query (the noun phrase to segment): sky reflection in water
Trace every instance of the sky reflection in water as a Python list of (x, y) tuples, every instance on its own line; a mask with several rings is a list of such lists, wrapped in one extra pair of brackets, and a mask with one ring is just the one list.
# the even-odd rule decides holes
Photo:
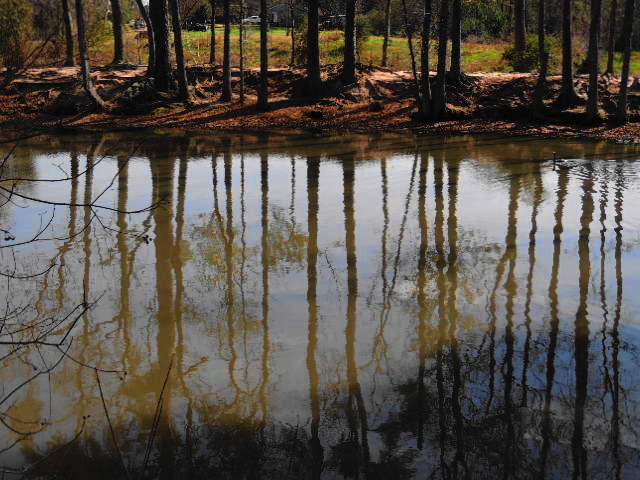
[[(198, 135), (175, 132), (30, 139), (19, 143), (1, 177), (24, 179), (0, 184), (23, 195), (77, 205), (55, 207), (17, 198), (0, 209), (0, 226), (16, 238), (0, 248), (3, 272), (47, 272), (29, 279), (4, 279), (0, 291), (7, 312), (1, 340), (26, 343), (3, 346), (0, 464), (9, 470), (28, 468), (24, 475), (105, 478), (352, 478), (635, 478), (640, 470), (638, 458), (640, 215), (638, 147), (588, 142), (486, 137), (425, 138), (406, 136), (302, 136)], [(73, 180), (33, 183), (25, 178), (60, 179), (70, 175)], [(39, 241), (8, 248), (33, 237), (46, 225)], [(553, 151), (566, 160), (553, 168)], [(47, 341), (33, 344), (35, 330)], [(113, 210), (86, 207), (94, 201)]]

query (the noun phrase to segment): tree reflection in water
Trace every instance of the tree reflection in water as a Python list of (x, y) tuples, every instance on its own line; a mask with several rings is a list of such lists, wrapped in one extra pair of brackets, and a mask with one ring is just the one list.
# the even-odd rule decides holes
[[(634, 147), (517, 139), (356, 137), (332, 138), (165, 134), (144, 142), (136, 136), (102, 136), (94, 143), (66, 137), (49, 143), (68, 164), (73, 178), (57, 191), (46, 183), (28, 186), (40, 196), (65, 195), (69, 213), (52, 222), (50, 248), (14, 247), (12, 255), (24, 265), (40, 265), (57, 258), (55, 268), (27, 282), (40, 318), (61, 314), (80, 297), (102, 297), (74, 329), (71, 359), (23, 389), (2, 407), (2, 462), (8, 475), (39, 478), (360, 478), (632, 478), (637, 474), (638, 340), (633, 315), (640, 305), (623, 283), (637, 281), (637, 185), (640, 167)], [(7, 385), (19, 385), (39, 352), (34, 348), (18, 356), (5, 354), (2, 378)], [(117, 180), (104, 196), (118, 210), (95, 224), (91, 207), (77, 208), (81, 197), (86, 205), (114, 175)], [(50, 175), (52, 166), (28, 143), (16, 149), (22, 170)], [(0, 213), (2, 221), (28, 231), (28, 222), (8, 203)], [(76, 362), (109, 370), (125, 370), (128, 375), (99, 373), (106, 400), (102, 405), (93, 370)], [(554, 151), (574, 161), (555, 170), (548, 161)], [(125, 210), (160, 201), (152, 213), (126, 214)], [(81, 185), (78, 174), (85, 146), (88, 171)], [(28, 436), (16, 426), (46, 423)]]

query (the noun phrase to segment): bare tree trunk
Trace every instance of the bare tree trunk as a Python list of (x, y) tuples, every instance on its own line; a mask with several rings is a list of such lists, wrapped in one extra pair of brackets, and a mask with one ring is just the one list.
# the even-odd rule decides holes
[(65, 28), (66, 52), (66, 57), (65, 61), (64, 66), (75, 66), (75, 61), (74, 42), (72, 22), (69, 0), (62, 0), (63, 13), (63, 17)]
[(342, 79), (344, 83), (349, 84), (356, 82), (356, 0), (346, 0), (346, 7), (345, 25), (344, 36), (344, 53)]
[(154, 87), (160, 91), (165, 92), (169, 90), (171, 85), (170, 43), (169, 32), (168, 7), (167, 0), (149, 0), (149, 15), (153, 29), (155, 50), (154, 48), (154, 67), (152, 75), (154, 79)]
[(591, 20), (589, 36), (588, 59), (589, 76), (588, 99), (586, 111), (586, 119), (587, 123), (591, 124), (599, 121), (600, 119), (598, 108), (598, 89), (599, 67), (599, 40), (602, 11), (602, 0), (591, 0)]
[(514, 66), (516, 71), (528, 71), (528, 68), (523, 60), (523, 58), (526, 48), (526, 0), (514, 0), (514, 49), (516, 57), (516, 61)]
[(440, 0), (440, 7), (439, 41), (438, 50), (438, 59), (437, 70), (432, 101), (432, 116), (434, 120), (438, 120), (445, 114), (446, 108), (446, 73), (448, 50), (448, 38), (449, 4), (449, 0)]
[(178, 93), (179, 99), (184, 101), (188, 100), (189, 96), (186, 73), (184, 50), (182, 35), (182, 31), (179, 7), (177, 0), (169, 0), (171, 11), (172, 22), (174, 38), (174, 47), (176, 56), (178, 87)]
[(385, 0), (385, 28), (382, 49), (382, 63), (381, 61), (383, 67), (388, 67), (388, 53), (389, 41), (391, 33), (391, 0)]
[(148, 38), (148, 65), (147, 74), (152, 75), (155, 69), (155, 37), (152, 24), (146, 8), (142, 2), (142, 0), (135, 0), (137, 6), (139, 11), (145, 22), (147, 30)]
[(260, 73), (258, 95), (258, 108), (262, 110), (268, 110), (268, 71), (269, 67), (268, 48), (268, 17), (267, 0), (260, 0)]
[(562, 108), (568, 108), (582, 103), (582, 100), (575, 91), (573, 73), (572, 42), (572, 12), (573, 0), (563, 0), (562, 41), (562, 70), (561, 91), (556, 103)]
[(452, 45), (451, 52), (450, 75), (453, 81), (459, 83), (462, 77), (462, 67), (461, 63), (462, 59), (462, 0), (454, 0), (452, 10), (452, 26), (451, 37)]
[(116, 65), (124, 63), (124, 41), (122, 25), (123, 21), (120, 0), (110, 0), (112, 15), (112, 25), (114, 41), (114, 57), (112, 64)]
[(211, 33), (210, 50), (210, 54), (209, 63), (212, 65), (217, 65), (216, 54), (216, 44), (215, 21), (215, 16), (216, 0), (210, 0), (211, 12)]
[(431, 107), (431, 93), (429, 76), (430, 74), (430, 36), (432, 20), (432, 0), (424, 0), (424, 11), (422, 31), (421, 75), (421, 85), (422, 89), (421, 96), (421, 102), (419, 107), (421, 115), (426, 119), (430, 118), (432, 114)]
[(539, 0), (538, 7), (538, 40), (539, 62), (540, 65), (539, 70), (535, 96), (534, 101), (534, 108), (541, 111), (545, 108), (544, 99), (544, 93), (546, 86), (546, 80), (548, 69), (548, 64), (549, 54), (546, 50), (545, 27), (545, 19), (546, 15), (545, 8), (545, 4), (546, 0)]
[(413, 27), (409, 17), (409, 13), (406, 0), (402, 0), (403, 13), (404, 19), (404, 26), (406, 34), (411, 63), (414, 86), (415, 87), (414, 94), (418, 108), (420, 108), (420, 82), (418, 77), (416, 57), (413, 42)]
[(245, 30), (244, 25), (242, 21), (245, 15), (245, 5), (244, 0), (240, 0), (240, 17), (241, 21), (239, 25), (239, 72), (240, 76), (239, 93), (239, 100), (242, 105), (245, 101), (245, 84), (244, 80), (245, 66), (244, 67), (245, 59), (244, 49), (245, 43)]
[(100, 108), (103, 106), (103, 102), (99, 97), (91, 81), (87, 43), (86, 29), (84, 0), (75, 0), (76, 16), (81, 71), (83, 89), (93, 102), (95, 108)]
[(295, 19), (294, 4), (293, 0), (289, 0), (288, 7), (288, 12), (289, 18), (288, 27), (291, 43), (291, 49), (290, 66), (294, 66), (296, 62), (296, 56), (295, 33)]
[(611, 3), (609, 17), (609, 29), (608, 33), (607, 56), (607, 65), (605, 73), (612, 74), (614, 73), (614, 57), (615, 37), (617, 20), (617, 16), (618, 4), (617, 0), (611, 0)]
[(319, 0), (308, 0), (308, 14), (307, 37), (307, 89), (310, 95), (315, 98), (320, 97), (321, 85), (321, 76), (320, 61), (318, 16)]
[(232, 97), (231, 76), (231, 33), (230, 14), (231, 16), (230, 0), (223, 0), (224, 28), (223, 59), (222, 93), (220, 99), (222, 101), (231, 101)]
[(622, 125), (628, 123), (627, 105), (628, 83), (630, 67), (631, 53), (631, 44), (636, 3), (635, 0), (626, 0), (625, 5), (625, 10), (623, 24), (623, 37), (624, 41), (623, 60), (619, 95), (616, 115), (617, 123)]

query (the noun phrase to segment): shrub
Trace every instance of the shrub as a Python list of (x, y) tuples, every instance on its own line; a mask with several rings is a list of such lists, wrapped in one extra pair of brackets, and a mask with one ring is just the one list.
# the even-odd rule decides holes
[(18, 0), (5, 0), (0, 3), (0, 60), (3, 66), (10, 69), (17, 69), (23, 67), (29, 53), (28, 50), (32, 34), (32, 20), (33, 14), (30, 2), (26, 2)]
[[(525, 51), (519, 54), (515, 50), (513, 46), (506, 48), (503, 54), (503, 58), (512, 69), (517, 70), (528, 71), (538, 69), (540, 66), (539, 60), (538, 35), (532, 34), (527, 37), (527, 45)], [(557, 49), (560, 41), (555, 37), (549, 36), (545, 36), (545, 50), (549, 53), (553, 50)]]

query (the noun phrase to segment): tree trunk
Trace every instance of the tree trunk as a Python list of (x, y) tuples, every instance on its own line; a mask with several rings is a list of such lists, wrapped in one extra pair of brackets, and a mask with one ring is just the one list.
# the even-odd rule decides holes
[(449, 12), (449, 0), (440, 0), (440, 7), (439, 40), (438, 51), (438, 59), (437, 70), (432, 101), (432, 116), (434, 120), (438, 120), (445, 114), (446, 106), (446, 73), (448, 50), (448, 34)]
[(575, 91), (573, 75), (572, 40), (572, 10), (573, 0), (563, 0), (562, 41), (562, 70), (561, 91), (557, 101), (558, 106), (562, 108), (568, 108), (582, 103), (582, 100)]
[(345, 25), (344, 36), (344, 54), (342, 78), (343, 82), (347, 84), (351, 84), (356, 82), (356, 0), (346, 0), (346, 7)]
[(116, 65), (124, 63), (124, 41), (122, 25), (123, 21), (120, 0), (110, 0), (112, 15), (112, 24), (114, 43), (114, 57), (112, 64)]
[(308, 0), (308, 14), (307, 37), (307, 89), (311, 97), (316, 98), (320, 97), (321, 85), (321, 81), (320, 60), (318, 16), (319, 0)]
[[(239, 73), (240, 77), (239, 86), (239, 100), (242, 105), (245, 101), (245, 84), (244, 80), (245, 68), (245, 55), (244, 51), (245, 43), (245, 29), (244, 25), (241, 20), (239, 27)], [(240, 0), (240, 19), (242, 20), (245, 16), (245, 5), (244, 0)]]
[(291, 49), (290, 66), (294, 66), (296, 62), (296, 56), (295, 33), (294, 2), (290, 0), (288, 6), (288, 16), (289, 14), (288, 28), (291, 44)]
[(546, 50), (545, 27), (545, 19), (546, 15), (545, 8), (545, 0), (539, 0), (538, 7), (538, 40), (539, 62), (540, 65), (539, 70), (535, 96), (534, 101), (534, 108), (540, 111), (544, 110), (545, 106), (544, 101), (544, 93), (546, 86), (546, 80), (548, 69), (548, 63), (549, 55)]
[(622, 125), (628, 123), (627, 104), (628, 82), (629, 77), (631, 54), (631, 43), (633, 31), (633, 25), (635, 13), (635, 0), (626, 0), (625, 5), (625, 10), (623, 24), (623, 37), (624, 41), (623, 60), (619, 95), (616, 115), (617, 123)]
[(462, 77), (462, 67), (461, 63), (462, 59), (462, 0), (454, 0), (452, 9), (451, 42), (452, 40), (450, 71), (450, 75), (454, 82), (459, 83)]
[(430, 36), (432, 20), (432, 0), (424, 0), (424, 11), (422, 31), (421, 75), (421, 102), (419, 108), (423, 118), (428, 119), (432, 117), (431, 104), (431, 93), (429, 77), (430, 71)]
[(514, 48), (516, 61), (514, 67), (515, 70), (521, 72), (528, 71), (528, 68), (523, 59), (526, 49), (526, 0), (514, 0)]
[(414, 93), (418, 108), (420, 108), (420, 82), (418, 75), (416, 61), (416, 56), (414, 51), (413, 38), (413, 27), (409, 17), (409, 12), (406, 0), (402, 0), (402, 4), (404, 19), (404, 24), (410, 57), (415, 90)]
[(217, 65), (216, 54), (216, 45), (215, 22), (215, 16), (216, 0), (210, 0), (211, 12), (211, 33), (210, 50), (210, 54), (209, 63), (212, 65)]
[(260, 0), (260, 73), (258, 95), (258, 108), (261, 110), (268, 110), (268, 70), (269, 66), (268, 51), (268, 17), (267, 0)]
[(589, 77), (588, 98), (586, 113), (586, 119), (587, 123), (592, 124), (598, 122), (600, 119), (598, 108), (598, 89), (599, 67), (599, 38), (601, 22), (602, 8), (602, 0), (591, 0), (591, 21), (589, 35), (588, 60)]
[(178, 93), (179, 99), (184, 101), (188, 100), (189, 96), (186, 73), (183, 39), (182, 38), (182, 31), (179, 7), (177, 0), (169, 0), (171, 11), (172, 22), (174, 38), (174, 46), (176, 57), (178, 84)]
[(605, 73), (612, 74), (614, 73), (614, 59), (615, 51), (614, 53), (617, 16), (618, 4), (617, 0), (611, 0), (611, 4), (609, 16), (609, 29), (608, 34), (607, 57), (607, 65)]
[(82, 81), (82, 86), (86, 94), (89, 96), (93, 103), (95, 108), (101, 108), (104, 104), (97, 94), (91, 81), (87, 43), (86, 26), (84, 15), (85, 9), (84, 4), (84, 0), (75, 0), (76, 16), (81, 71)]
[(149, 0), (149, 16), (151, 21), (154, 37), (154, 67), (152, 75), (154, 79), (154, 85), (157, 90), (164, 92), (170, 90), (171, 82), (170, 45), (168, 11), (167, 0)]
[(75, 59), (74, 42), (72, 22), (69, 0), (62, 0), (63, 13), (63, 17), (65, 28), (66, 52), (66, 57), (65, 61), (64, 66), (75, 66)]
[(389, 41), (391, 33), (391, 0), (385, 0), (385, 26), (383, 42), (382, 49), (382, 63), (381, 61), (383, 67), (388, 67), (388, 53)]
[(155, 38), (152, 24), (146, 8), (142, 2), (142, 0), (135, 0), (137, 6), (139, 11), (145, 22), (147, 28), (148, 44), (148, 65), (147, 74), (152, 75), (155, 69)]
[(230, 17), (231, 11), (230, 4), (230, 0), (223, 0), (224, 28), (223, 59), (222, 93), (220, 99), (222, 101), (231, 101), (232, 97), (231, 74), (231, 30)]

